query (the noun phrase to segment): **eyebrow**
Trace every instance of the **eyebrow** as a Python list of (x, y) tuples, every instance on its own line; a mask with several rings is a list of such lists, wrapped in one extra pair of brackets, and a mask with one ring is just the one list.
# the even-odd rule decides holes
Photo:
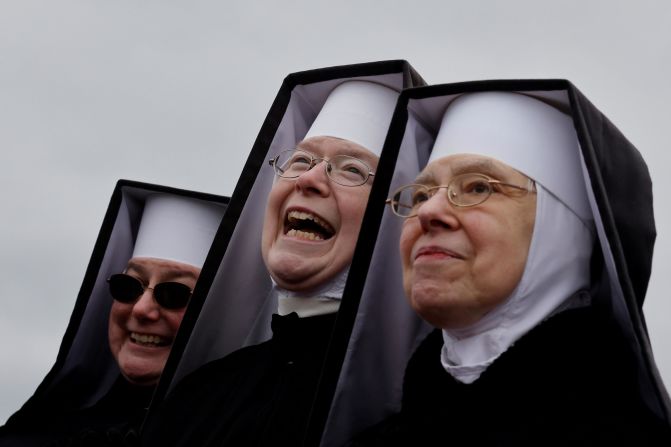
[[(449, 166), (449, 170), (452, 177), (466, 173), (475, 173), (484, 174), (495, 179), (505, 179), (507, 176), (500, 166), (491, 160), (485, 159), (479, 159), (475, 160), (457, 161)], [(424, 170), (415, 178), (415, 183), (427, 185), (437, 185), (438, 183), (434, 174), (433, 170)]]
[(494, 177), (500, 178), (504, 176), (504, 173), (499, 166), (491, 160), (485, 159), (476, 159), (478, 160), (458, 161), (451, 166), (452, 175), (454, 176), (466, 173), (477, 173), (488, 174)]
[(432, 172), (428, 171), (424, 170), (426, 171), (422, 171), (415, 179), (414, 182), (415, 184), (426, 185), (436, 185), (437, 183), (435, 179), (435, 177)]
[[(372, 169), (377, 161), (379, 161), (379, 157), (366, 148), (353, 146), (349, 140), (338, 138), (340, 140), (344, 143), (344, 147), (340, 150), (339, 150), (337, 155), (344, 155), (360, 159), (367, 163)], [(301, 141), (296, 148), (310, 152), (319, 152), (319, 144), (313, 141)], [(321, 155), (317, 156), (321, 158)]]

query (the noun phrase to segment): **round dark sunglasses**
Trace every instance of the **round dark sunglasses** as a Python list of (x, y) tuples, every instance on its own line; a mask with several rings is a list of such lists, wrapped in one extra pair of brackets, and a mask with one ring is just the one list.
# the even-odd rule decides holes
[(187, 305), (193, 291), (187, 285), (176, 282), (165, 282), (157, 284), (152, 288), (146, 287), (136, 278), (127, 274), (121, 273), (112, 275), (107, 279), (111, 296), (117, 301), (128, 304), (135, 303), (146, 290), (153, 290), (153, 296), (157, 303), (162, 307), (168, 309), (182, 309)]

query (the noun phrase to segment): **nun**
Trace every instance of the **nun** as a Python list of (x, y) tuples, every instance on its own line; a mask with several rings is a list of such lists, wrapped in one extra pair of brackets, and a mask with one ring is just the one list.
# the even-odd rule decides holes
[(121, 180), (116, 188), (55, 366), (33, 396), (2, 428), (0, 445), (123, 445), (131, 440), (141, 423), (167, 358), (225, 208), (226, 198)]
[(406, 367), (400, 411), (359, 435), (350, 445), (429, 445), (437, 442), (480, 445), (670, 445), (668, 397), (655, 367), (641, 310), (649, 276), (655, 231), (652, 210), (651, 183), (644, 163), (636, 149), (567, 81), (504, 81), (458, 84), (416, 89), (400, 100), (406, 113), (395, 118), (421, 121), (425, 127), (440, 125), (427, 163), (410, 183), (397, 187), (388, 200), (392, 217), (403, 221), (398, 241), (404, 292), (411, 308), (435, 329), (419, 345)]
[[(371, 188), (375, 179), (378, 162), (398, 96), (398, 90), (371, 80), (342, 80), (332, 88), (319, 112), (304, 136), (295, 147), (282, 150), (268, 159), (267, 169), (259, 175), (274, 179), (266, 200), (260, 248), (263, 262), (272, 285), (270, 292), (275, 304), (271, 321), (272, 335), (269, 340), (240, 349), (222, 358), (209, 362), (182, 380), (168, 397), (143, 434), (143, 445), (302, 445), (330, 339), (345, 286)], [(238, 295), (245, 299), (246, 290), (239, 290)]]

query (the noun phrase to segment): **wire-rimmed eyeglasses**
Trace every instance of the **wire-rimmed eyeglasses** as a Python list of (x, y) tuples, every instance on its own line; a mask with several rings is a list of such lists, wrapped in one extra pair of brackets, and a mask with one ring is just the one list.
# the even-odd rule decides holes
[(275, 158), (269, 160), (269, 164), (273, 167), (276, 174), (280, 177), (288, 179), (295, 179), (323, 161), (325, 162), (325, 168), (327, 176), (334, 182), (340, 185), (347, 186), (359, 186), (365, 184), (369, 177), (376, 175), (365, 162), (357, 158), (346, 155), (337, 155), (328, 160), (324, 158), (314, 156), (308, 152), (298, 149), (281, 151)]
[(448, 200), (456, 207), (469, 207), (481, 204), (485, 201), (495, 192), (499, 192), (509, 195), (517, 194), (521, 196), (535, 192), (535, 182), (529, 178), (526, 187), (507, 183), (492, 179), (483, 174), (473, 173), (457, 175), (448, 184), (430, 187), (418, 184), (414, 184), (403, 186), (396, 190), (386, 202), (395, 214), (404, 218), (416, 216), (421, 205), (432, 197), (441, 189), (446, 188)]

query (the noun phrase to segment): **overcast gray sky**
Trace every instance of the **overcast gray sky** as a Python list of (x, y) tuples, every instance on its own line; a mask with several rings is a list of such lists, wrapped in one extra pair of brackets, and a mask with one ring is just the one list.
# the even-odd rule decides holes
[(407, 59), (430, 84), (502, 78), (568, 78), (610, 118), (644, 155), (653, 176), (658, 234), (652, 277), (644, 308), (657, 360), (666, 383), (671, 385), (671, 303), (664, 280), (671, 272), (671, 201), (663, 194), (671, 192), (669, 136), (671, 93), (671, 6), (663, 0), (474, 1), (448, 0), (404, 2), (396, 1), (204, 1), (0, 0), (0, 207), (3, 211), (0, 235), (0, 359), (0, 424), (31, 395), (54, 361), (116, 180), (123, 178), (227, 195), (231, 193), (253, 141), (285, 75), (291, 72), (328, 66), (398, 58)]

